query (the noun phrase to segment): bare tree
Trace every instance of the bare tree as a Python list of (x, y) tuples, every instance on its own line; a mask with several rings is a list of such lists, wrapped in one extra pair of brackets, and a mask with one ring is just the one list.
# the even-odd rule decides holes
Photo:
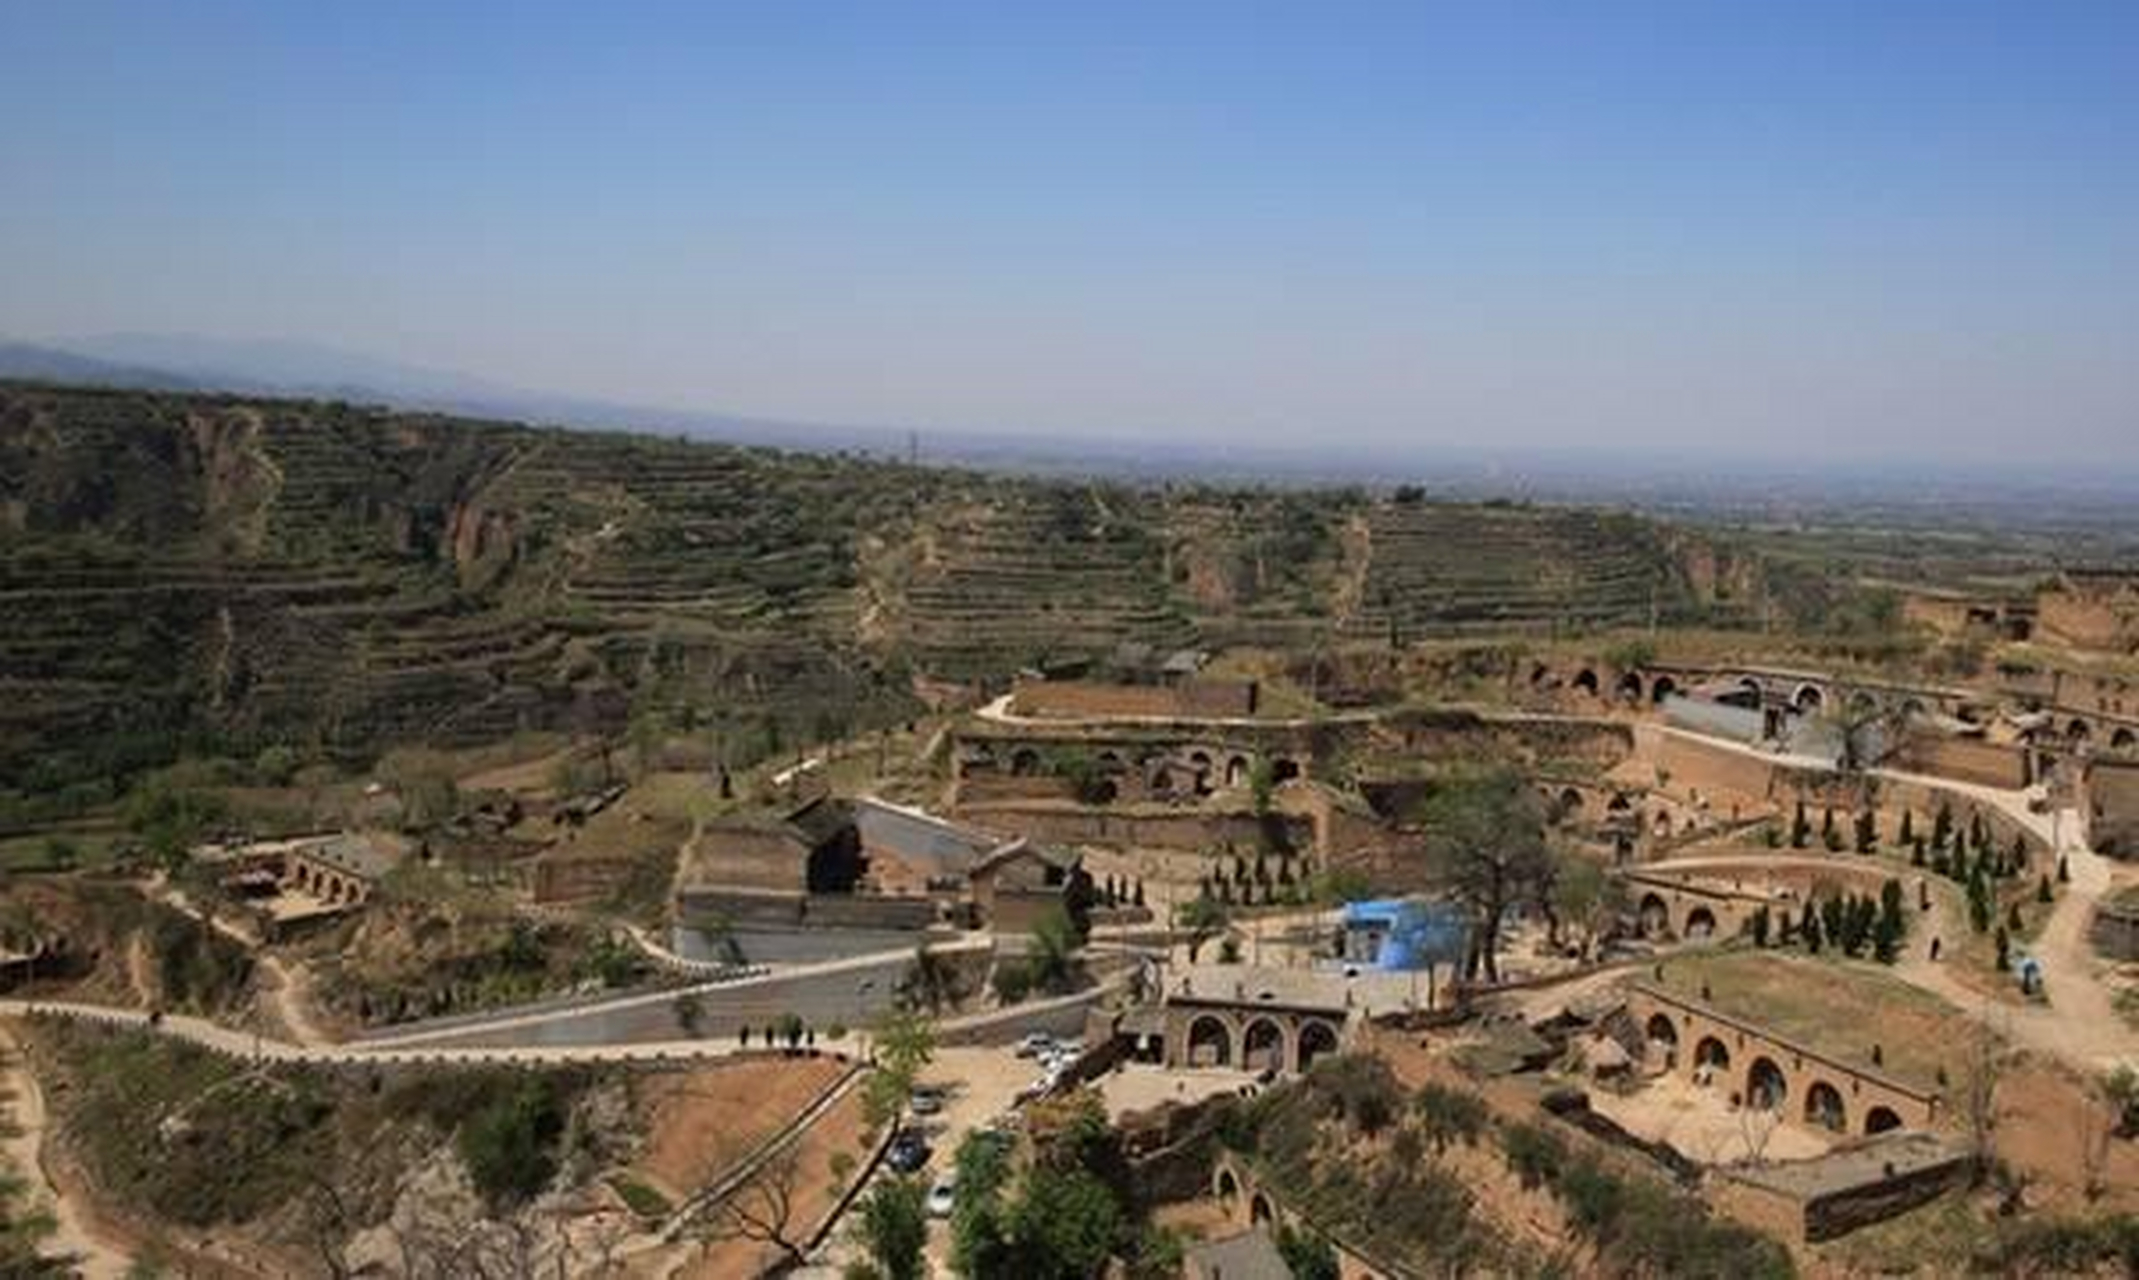
[(740, 1239), (768, 1245), (780, 1251), (786, 1264), (799, 1265), (806, 1261), (806, 1239), (798, 1239), (796, 1216), (800, 1169), (795, 1153), (789, 1148), (767, 1159), (740, 1185), (712, 1207), (713, 1239)]
[(2111, 1102), (2110, 1087), (2105, 1083), (2099, 1082), (2082, 1091), (2076, 1108), (2077, 1144), (2084, 1194), (2090, 1200), (2099, 1199), (2107, 1189), (2107, 1172), (2112, 1145), (2120, 1120), (2119, 1109)]
[(301, 1242), (321, 1263), (331, 1280), (346, 1280), (354, 1273), (346, 1252), (356, 1224), (342, 1189), (329, 1177), (313, 1171), (309, 1176), (300, 1201), (296, 1232)]
[(1748, 1103), (1740, 1107), (1738, 1113), (1740, 1131), (1750, 1164), (1758, 1165), (1766, 1163), (1766, 1152), (1781, 1121), (1780, 1107), (1763, 1107)]

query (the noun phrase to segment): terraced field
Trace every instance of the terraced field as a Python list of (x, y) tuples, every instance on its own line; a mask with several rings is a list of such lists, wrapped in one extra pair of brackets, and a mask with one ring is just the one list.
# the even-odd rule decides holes
[(1368, 521), (1369, 548), (1359, 608), (1346, 619), (1346, 629), (1355, 635), (1412, 638), (1491, 633), (1553, 633), (1646, 623), (1655, 615), (1677, 616), (1690, 596), (1683, 574), (1655, 525), (1635, 518), (1580, 510), (1542, 510), (1495, 505), (1409, 503), (1388, 505), (1373, 512)]
[(912, 714), (908, 673), (996, 680), (1033, 661), (1105, 655), (1121, 643), (1281, 646), (1616, 625), (1698, 608), (1675, 550), (1687, 537), (1632, 518), (1566, 510), (1385, 501), (1363, 495), (1054, 483), (622, 434), (542, 429), (321, 403), (0, 384), (0, 792), (40, 793), (200, 748), (242, 752), (280, 741), (357, 756), (411, 740), (470, 744), (525, 728), (612, 729), (637, 712), (686, 708), (733, 740), (790, 744)]

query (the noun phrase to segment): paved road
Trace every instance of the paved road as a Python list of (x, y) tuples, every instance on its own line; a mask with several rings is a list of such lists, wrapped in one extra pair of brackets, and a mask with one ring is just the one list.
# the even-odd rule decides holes
[[(2046, 970), (2047, 1003), (2019, 1005), (1990, 999), (1959, 981), (1942, 963), (1933, 963), (1914, 945), (1895, 974), (1937, 995), (2016, 1042), (2094, 1074), (2121, 1064), (2139, 1064), (2139, 1034), (2117, 1013), (2109, 986), (2101, 978), (2102, 963), (2087, 936), (2095, 904), (2114, 886), (2111, 863), (2087, 846), (2079, 813), (2069, 810), (2038, 813), (2030, 808), (2031, 793), (1891, 769), (1873, 769), (1870, 774), (1882, 780), (1925, 787), (1990, 806), (2033, 834), (2066, 860), (2071, 882), (2062, 886), (2051, 915), (2031, 950)], [(1833, 764), (1810, 757), (1780, 755), (1736, 742), (1665, 726), (1650, 726), (1655, 731), (1758, 758), (1816, 771), (1833, 772)]]
[(2035, 813), (2028, 808), (2026, 793), (1880, 770), (1881, 777), (1944, 788), (1992, 806), (2045, 841), (2066, 863), (2071, 881), (2061, 887), (2050, 917), (2028, 951), (2044, 964), (2048, 1002), (2018, 1005), (1988, 1001), (1912, 948), (1909, 960), (1897, 970), (1905, 977), (1990, 1021), (2013, 1039), (2089, 1071), (2102, 1072), (2121, 1064), (2139, 1064), (2139, 1035), (2116, 1010), (2113, 993), (2101, 977), (2102, 962), (2088, 936), (2095, 904), (2113, 888), (2111, 862), (2086, 845), (2080, 815), (2073, 811)]
[[(914, 953), (909, 949), (789, 968), (756, 977), (618, 997), (589, 1004), (527, 1012), (505, 1012), (491, 1018), (461, 1019), (433, 1026), (418, 1024), (375, 1033), (361, 1042), (372, 1047), (455, 1046), (614, 1046), (686, 1039), (688, 1034), (678, 1021), (677, 999), (689, 993), (700, 1005), (698, 1029), (709, 1036), (732, 1036), (745, 1027), (762, 1028), (790, 1012), (821, 1031), (837, 1023), (853, 1029), (869, 1025), (888, 1009)], [(940, 943), (931, 949), (948, 957), (984, 950), (994, 945), (987, 938)]]

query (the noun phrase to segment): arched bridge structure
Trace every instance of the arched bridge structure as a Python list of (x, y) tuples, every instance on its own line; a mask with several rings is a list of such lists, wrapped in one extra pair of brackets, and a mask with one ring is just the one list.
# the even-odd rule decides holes
[(1650, 984), (1635, 984), (1628, 995), (1627, 1010), (1642, 1033), (1650, 1066), (1685, 1076), (1698, 1085), (1727, 1091), (1735, 1105), (1780, 1111), (1784, 1119), (1840, 1134), (1861, 1135), (1896, 1129), (1931, 1129), (1941, 1120), (1943, 1100), (1939, 1094), (1872, 1067), (1857, 1065), (1785, 1038), (1753, 1022)]

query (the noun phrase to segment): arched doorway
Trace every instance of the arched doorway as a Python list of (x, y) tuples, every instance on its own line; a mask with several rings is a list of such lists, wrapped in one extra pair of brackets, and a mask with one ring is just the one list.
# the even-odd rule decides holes
[(1836, 1133), (1845, 1133), (1847, 1129), (1845, 1104), (1841, 1092), (1827, 1081), (1819, 1080), (1812, 1083), (1805, 1095), (1804, 1116), (1806, 1122)]
[(1011, 771), (1014, 776), (1034, 776), (1039, 772), (1040, 762), (1039, 752), (1029, 747), (1020, 747), (1013, 752), (1011, 758)]
[(1876, 1134), (1898, 1129), (1902, 1127), (1901, 1117), (1892, 1108), (1882, 1105), (1875, 1105), (1869, 1109), (1866, 1115), (1864, 1131), (1868, 1135)]
[(1688, 939), (1708, 939), (1716, 933), (1717, 922), (1714, 913), (1706, 906), (1692, 908), (1687, 917), (1683, 935)]
[(1284, 1031), (1274, 1019), (1259, 1018), (1248, 1025), (1243, 1038), (1242, 1065), (1245, 1069), (1258, 1072), (1266, 1070), (1282, 1071), (1284, 1067)]
[(1818, 712), (1824, 706), (1825, 694), (1816, 686), (1807, 684), (1799, 687), (1793, 694), (1792, 705), (1800, 714), (1810, 714)]
[(1653, 703), (1661, 705), (1678, 693), (1678, 687), (1674, 678), (1668, 675), (1660, 675), (1652, 682), (1650, 694)]
[(1215, 1182), (1215, 1190), (1219, 1199), (1229, 1205), (1235, 1200), (1239, 1192), (1239, 1185), (1231, 1169), (1222, 1167), (1218, 1172)]
[(1600, 692), (1600, 683), (1599, 678), (1593, 669), (1584, 668), (1577, 673), (1573, 679), (1572, 684), (1574, 688), (1593, 697)]
[(1236, 788), (1246, 785), (1250, 772), (1250, 766), (1247, 758), (1242, 755), (1234, 755), (1227, 762), (1225, 769), (1225, 785), (1230, 788)]
[(1272, 783), (1281, 783), (1297, 779), (1300, 775), (1300, 766), (1291, 758), (1278, 758), (1272, 764), (1271, 773)]
[(1228, 1067), (1233, 1061), (1231, 1031), (1223, 1019), (1209, 1015), (1201, 1015), (1191, 1022), (1188, 1034), (1188, 1065), (1192, 1067)]
[(1271, 1203), (1263, 1193), (1258, 1192), (1252, 1197), (1250, 1208), (1251, 1223), (1257, 1225), (1268, 1225), (1274, 1220), (1274, 1213)]
[(2067, 727), (2067, 739), (2074, 743), (2085, 743), (2091, 736), (2091, 727), (2084, 719), (2074, 718), (2069, 723)]
[(1642, 679), (1638, 672), (1628, 671), (1621, 676), (1617, 685), (1617, 692), (1622, 699), (1630, 703), (1638, 703), (1643, 700), (1645, 690)]
[(1762, 1110), (1779, 1109), (1787, 1096), (1787, 1078), (1778, 1066), (1769, 1058), (1762, 1056), (1753, 1061), (1746, 1074), (1745, 1105)]
[(1644, 1027), (1645, 1036), (1650, 1046), (1662, 1054), (1664, 1069), (1669, 1070), (1677, 1065), (1678, 1035), (1676, 1026), (1666, 1014), (1659, 1012), (1650, 1017)]
[(1652, 939), (1665, 937), (1669, 931), (1669, 914), (1668, 905), (1660, 894), (1650, 892), (1643, 897), (1638, 907), (1637, 926), (1640, 937)]
[(2139, 745), (2139, 736), (2135, 736), (2134, 731), (2128, 728), (2119, 728), (2113, 732), (2110, 741), (2111, 749), (2123, 751), (2132, 749), (2135, 745)]
[(1309, 1021), (1302, 1024), (1298, 1031), (1297, 1058), (1297, 1069), (1303, 1073), (1319, 1058), (1336, 1050), (1338, 1046), (1337, 1030), (1325, 1021)]
[(1726, 1073), (1730, 1066), (1730, 1054), (1721, 1040), (1714, 1036), (1704, 1036), (1697, 1042), (1693, 1058), (1696, 1083), (1706, 1084)]

